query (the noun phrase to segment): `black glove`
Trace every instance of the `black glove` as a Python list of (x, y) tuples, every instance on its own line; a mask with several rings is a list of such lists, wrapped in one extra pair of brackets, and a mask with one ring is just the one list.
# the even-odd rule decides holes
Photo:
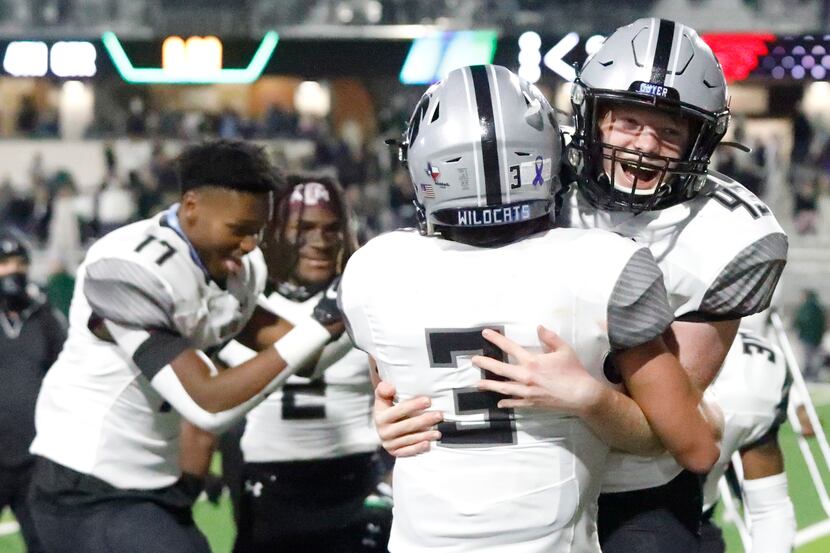
[(332, 281), (315, 307), (312, 313), (312, 318), (324, 326), (329, 326), (336, 323), (342, 322), (343, 318), (342, 314), (337, 303), (338, 291), (341, 277), (338, 275)]

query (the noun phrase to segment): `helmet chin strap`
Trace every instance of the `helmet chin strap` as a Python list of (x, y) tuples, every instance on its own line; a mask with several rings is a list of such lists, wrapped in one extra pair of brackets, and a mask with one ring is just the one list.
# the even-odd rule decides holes
[(425, 206), (416, 200), (413, 200), (413, 204), (416, 210), (416, 217), (420, 234), (425, 236), (429, 234), (429, 224), (426, 217)]

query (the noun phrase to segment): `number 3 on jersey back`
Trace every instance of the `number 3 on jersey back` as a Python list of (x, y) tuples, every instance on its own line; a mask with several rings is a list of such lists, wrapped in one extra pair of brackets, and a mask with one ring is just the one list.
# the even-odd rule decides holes
[[(516, 443), (516, 433), (513, 409), (501, 409), (497, 407), (498, 401), (507, 396), (487, 391), (481, 391), (475, 387), (453, 388), (455, 415), (485, 414), (484, 421), (468, 422), (442, 422), (437, 426), (443, 437), (439, 443), (448, 446), (512, 445)], [(459, 356), (482, 355), (505, 362), (507, 357), (500, 349), (483, 338), (481, 333), (484, 328), (490, 328), (503, 334), (503, 329), (498, 327), (480, 327), (472, 329), (426, 329), (426, 337), (430, 366), (434, 368), (453, 368), (457, 366)], [(498, 375), (482, 370), (482, 378), (505, 380)]]

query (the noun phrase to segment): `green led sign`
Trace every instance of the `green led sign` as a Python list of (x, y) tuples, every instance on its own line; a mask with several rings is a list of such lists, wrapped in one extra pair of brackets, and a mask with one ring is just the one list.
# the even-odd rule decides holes
[[(186, 45), (180, 38), (181, 48), (200, 50), (192, 54), (199, 60), (207, 58), (207, 62), (204, 66), (197, 64), (180, 62), (181, 58), (175, 63), (164, 63), (164, 67), (134, 67), (119, 40), (113, 32), (107, 32), (102, 35), (102, 42), (118, 72), (125, 81), (135, 84), (244, 84), (253, 82), (258, 79), (275, 51), (279, 38), (275, 31), (268, 31), (261, 41), (247, 68), (221, 68), (221, 43), (216, 47), (218, 40), (214, 38), (210, 41), (193, 41), (189, 38)], [(186, 54), (172, 48), (180, 57)], [(215, 55), (219, 56), (217, 65)]]

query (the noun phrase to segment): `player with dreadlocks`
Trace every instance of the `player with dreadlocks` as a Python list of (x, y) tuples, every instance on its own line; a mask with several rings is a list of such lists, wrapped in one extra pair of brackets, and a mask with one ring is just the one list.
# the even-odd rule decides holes
[[(329, 552), (361, 552), (365, 524), (361, 507), (377, 481), (376, 454), (378, 443), (370, 415), (372, 393), (367, 354), (353, 348), (347, 335), (324, 348), (312, 372), (289, 379), (284, 387), (249, 414), (241, 445), (244, 460), (238, 534), (235, 551), (253, 552), (278, 550)], [(290, 175), (288, 192), (275, 199), (275, 221), (267, 229), (262, 245), (269, 271), (268, 308), (290, 322), (307, 317), (357, 247), (343, 190), (335, 180), (322, 176)], [(254, 353), (233, 342), (219, 356), (231, 366)]]
[[(289, 297), (305, 299), (325, 288), (334, 276), (340, 273), (347, 260), (358, 247), (353, 229), (349, 228), (351, 220), (342, 187), (332, 178), (325, 176), (289, 175), (289, 193), (276, 199), (275, 216), (262, 244), (268, 265), (271, 282), (281, 294)], [(315, 235), (318, 229), (320, 236)]]

